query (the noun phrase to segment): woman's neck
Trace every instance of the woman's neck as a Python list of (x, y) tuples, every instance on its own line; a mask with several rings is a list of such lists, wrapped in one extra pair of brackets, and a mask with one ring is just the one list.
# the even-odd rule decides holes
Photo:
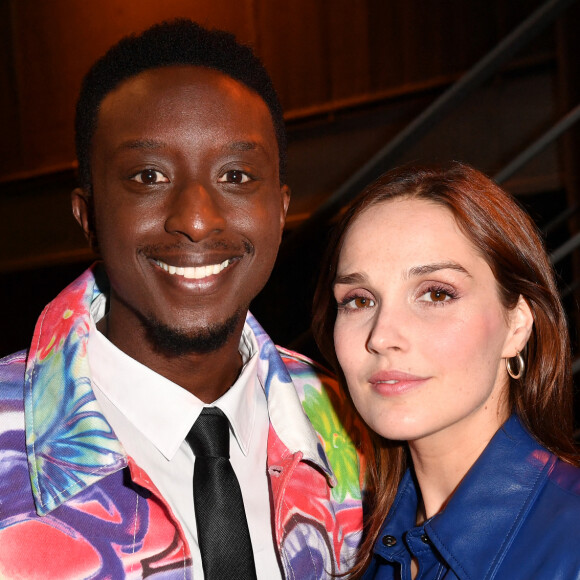
[(480, 430), (472, 429), (467, 434), (460, 427), (456, 429), (451, 428), (443, 433), (439, 433), (414, 441), (409, 441), (409, 447), (417, 480), (421, 494), (417, 516), (417, 524), (432, 517), (444, 509), (447, 503), (466, 474), (476, 461), (505, 419), (497, 416), (497, 422), (490, 422), (480, 426)]

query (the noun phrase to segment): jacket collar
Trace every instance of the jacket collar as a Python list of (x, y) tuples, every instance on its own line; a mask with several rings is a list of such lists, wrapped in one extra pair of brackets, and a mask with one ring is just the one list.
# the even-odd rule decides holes
[[(58, 295), (43, 311), (37, 323), (28, 357), (25, 376), (25, 410), (27, 451), (32, 486), (37, 512), (45, 515), (100, 479), (125, 467), (128, 461), (126, 453), (100, 410), (92, 390), (87, 350), (91, 304), (103, 291), (106, 281), (100, 267), (94, 265)], [(272, 424), (281, 440), (292, 453), (301, 452), (304, 459), (313, 462), (327, 475), (331, 484), (336, 482), (328, 460), (315, 432), (303, 411), (291, 377), (271, 340), (253, 317), (248, 313), (247, 322), (256, 336), (259, 347), (258, 377), (265, 390)]]
[[(476, 580), (492, 577), (494, 572), (501, 562), (505, 552), (513, 540), (545, 482), (557, 458), (538, 443), (525, 429), (516, 415), (512, 415), (498, 431), (475, 463), (466, 475), (443, 511), (426, 522), (424, 528), (430, 540), (458, 578)], [(389, 534), (397, 538), (413, 527), (417, 504), (417, 488), (411, 473), (407, 471), (401, 483), (392, 509), (383, 526), (380, 539), (375, 546), (375, 551), (390, 560), (394, 558), (405, 558), (404, 542), (398, 542), (395, 548), (386, 550), (381, 541), (383, 536)]]
[[(294, 353), (286, 353), (292, 355), (293, 361), (284, 362), (278, 351), (284, 349), (278, 349), (254, 317), (248, 312), (247, 322), (255, 335), (259, 348), (258, 377), (266, 393), (270, 423), (279, 438), (292, 454), (299, 452), (303, 455), (302, 459), (311, 462), (324, 472), (332, 486), (336, 485), (336, 479), (331, 467), (326, 453), (311, 423), (302, 407), (297, 389), (303, 390), (304, 384), (312, 377), (303, 370), (311, 366), (298, 362)], [(287, 366), (295, 367), (291, 376)]]
[[(425, 525), (429, 538), (460, 578), (481, 579), (490, 577), (500, 564), (504, 554), (519, 530), (556, 461), (556, 457), (539, 444), (525, 429), (516, 415), (512, 415), (498, 431), (455, 492), (444, 511)], [(473, 542), (477, 543), (477, 551), (473, 550)]]

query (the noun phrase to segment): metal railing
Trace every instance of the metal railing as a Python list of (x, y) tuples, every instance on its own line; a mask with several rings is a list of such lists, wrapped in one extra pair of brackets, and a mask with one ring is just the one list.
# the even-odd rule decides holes
[(494, 176), (494, 180), (500, 184), (504, 182), (508, 179), (555, 140), (563, 133), (572, 127), (576, 122), (580, 120), (580, 103), (562, 118), (535, 141), (528, 146), (500, 171)]
[[(527, 44), (552, 22), (568, 7), (577, 0), (549, 0), (535, 11), (456, 82), (452, 85), (347, 180), (306, 220), (285, 239), (280, 249), (279, 259), (283, 261), (304, 246), (353, 198), (368, 184), (394, 165), (397, 159), (428, 132), (471, 93), (493, 75), (519, 50)], [(493, 177), (496, 182), (503, 183), (560, 136), (580, 120), (580, 104), (558, 121), (542, 135), (528, 146)], [(577, 233), (549, 255), (554, 265), (580, 246), (580, 233)], [(580, 208), (576, 206), (568, 208), (545, 227), (545, 233), (563, 223)], [(573, 374), (580, 372), (580, 357), (573, 362)]]
[[(280, 250), (280, 258), (283, 262), (286, 255), (293, 253), (303, 245), (337, 214), (346, 204), (368, 184), (394, 165), (397, 158), (428, 132), (471, 93), (488, 79), (519, 50), (524, 47), (576, 0), (549, 0), (542, 5), (508, 35), (503, 40), (442, 94), (347, 180), (297, 228), (285, 239)], [(509, 166), (502, 171), (512, 170)], [(516, 158), (512, 163), (521, 162)]]

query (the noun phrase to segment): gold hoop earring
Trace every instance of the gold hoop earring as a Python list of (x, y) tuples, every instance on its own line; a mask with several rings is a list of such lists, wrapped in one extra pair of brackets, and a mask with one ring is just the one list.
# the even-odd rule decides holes
[[(506, 368), (508, 373), (510, 377), (516, 380), (521, 378), (523, 376), (525, 369), (525, 363), (523, 358), (520, 352), (516, 350), (516, 355), (513, 357), (505, 359)], [(518, 370), (514, 371), (512, 368), (512, 362), (514, 359), (517, 360), (517, 364)]]

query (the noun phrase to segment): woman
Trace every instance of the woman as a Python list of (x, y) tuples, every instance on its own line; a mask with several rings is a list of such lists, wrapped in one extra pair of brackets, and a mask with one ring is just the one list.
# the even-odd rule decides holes
[(445, 169), (404, 169), (388, 173), (364, 191), (348, 210), (336, 230), (328, 270), (323, 273), (315, 297), (313, 330), (323, 354), (335, 365), (360, 415), (376, 434), (373, 452), (367, 454), (370, 507), (366, 535), (353, 576), (382, 579), (580, 579), (580, 472), (572, 439), (572, 385), (567, 327), (550, 265), (534, 223), (513, 199), (486, 177), (470, 167), (456, 163)]

